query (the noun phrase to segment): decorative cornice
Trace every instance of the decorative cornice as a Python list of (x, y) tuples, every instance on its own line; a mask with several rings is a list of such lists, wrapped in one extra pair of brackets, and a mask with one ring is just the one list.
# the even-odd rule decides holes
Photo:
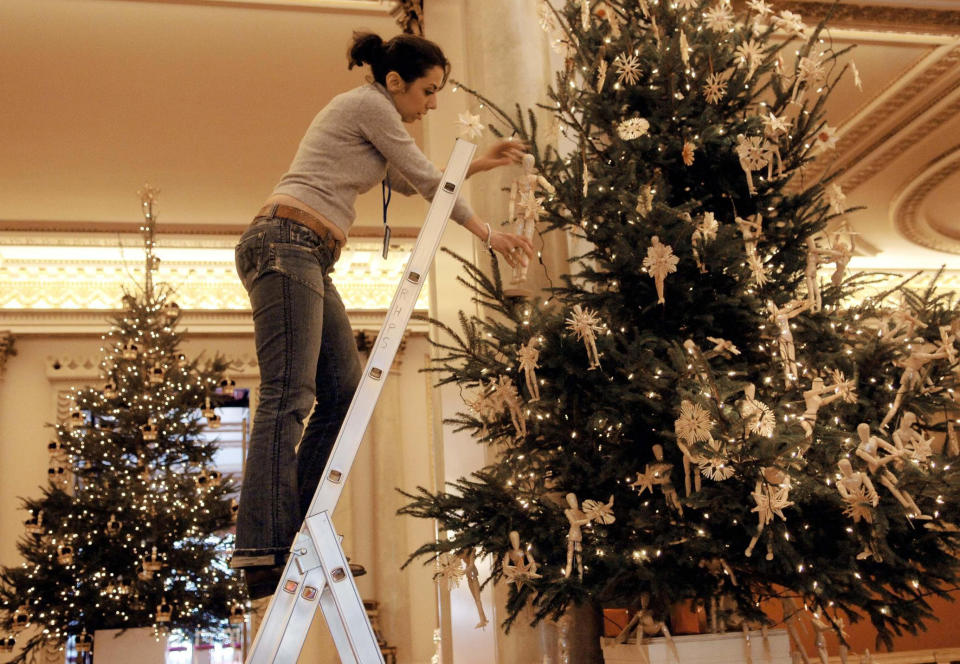
[(948, 178), (960, 170), (960, 147), (954, 147), (937, 157), (920, 170), (895, 197), (891, 206), (891, 213), (895, 226), (902, 235), (912, 242), (936, 250), (960, 255), (960, 240), (946, 236), (931, 225), (929, 220), (919, 212), (923, 202), (929, 194)]
[[(142, 244), (140, 228), (143, 222), (114, 222), (47, 220), (26, 220), (0, 219), (0, 234), (64, 234), (74, 241), (93, 235), (102, 234), (114, 239), (125, 236), (136, 238), (136, 242)], [(194, 236), (203, 236), (226, 237), (235, 242), (246, 229), (248, 225), (238, 224), (199, 224), (157, 223), (156, 232), (157, 246), (177, 246), (186, 240), (180, 236), (190, 236), (192, 243)], [(368, 238), (381, 237), (383, 233), (382, 227), (370, 226), (355, 226), (350, 229), (349, 238)], [(391, 226), (391, 239), (409, 239), (416, 238), (420, 229), (412, 226)]]
[(812, 24), (830, 16), (829, 25), (833, 27), (852, 27), (901, 33), (940, 34), (960, 34), (960, 11), (942, 10), (873, 4), (861, 4), (793, 1), (791, 2), (775, 2), (777, 9), (785, 9), (801, 14), (807, 24)]
[[(868, 135), (903, 109), (908, 107), (922, 93), (931, 89), (939, 79), (955, 72), (960, 60), (960, 46), (943, 47), (943, 52), (932, 54), (915, 68), (919, 72), (901, 85), (895, 84), (879, 95), (877, 102), (842, 128), (836, 151), (839, 159), (828, 165), (831, 170), (845, 170), (842, 181), (846, 190), (851, 191), (887, 167), (889, 163), (933, 129), (960, 111), (960, 100), (949, 104), (921, 122), (916, 124), (930, 109), (924, 106), (899, 119), (896, 124), (864, 146), (857, 147)], [(960, 83), (955, 82), (939, 95), (940, 100), (953, 94), (960, 88)]]
[(385, 13), (390, 10), (385, 0), (114, 0), (122, 2), (136, 2), (214, 6), (244, 8), (330, 12), (368, 13), (379, 14)]
[[(142, 248), (121, 247), (115, 238), (92, 234), (79, 241), (61, 235), (20, 237), (8, 234), (0, 237), (0, 323), (6, 314), (26, 310), (110, 311), (118, 307), (124, 290), (143, 282)], [(153, 281), (174, 285), (179, 306), (185, 310), (231, 312), (249, 312), (249, 300), (236, 274), (232, 249), (235, 239), (207, 238), (204, 242), (178, 243), (167, 238), (157, 243), (157, 254), (162, 258)], [(387, 311), (414, 243), (405, 238), (394, 239), (388, 259), (380, 257), (381, 244), (378, 240), (355, 238), (345, 247), (336, 267), (335, 281), (348, 311)], [(423, 290), (417, 308), (426, 311), (428, 290)], [(70, 252), (75, 246), (87, 250)]]

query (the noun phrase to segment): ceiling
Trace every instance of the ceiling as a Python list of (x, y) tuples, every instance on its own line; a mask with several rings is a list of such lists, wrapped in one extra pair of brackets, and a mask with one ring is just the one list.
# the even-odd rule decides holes
[[(331, 96), (362, 82), (362, 71), (347, 71), (345, 52), (351, 30), (363, 26), (387, 36), (399, 31), (385, 4), (369, 0), (1, 0), (0, 5), (0, 233), (74, 234), (126, 227), (141, 220), (137, 192), (146, 181), (160, 188), (160, 229), (233, 235), (251, 218), (287, 166), (306, 125)], [(960, 0), (920, 3), (872, 3), (869, 7), (848, 3), (838, 6), (828, 37), (836, 48), (856, 42), (852, 57), (863, 78), (863, 91), (855, 89), (850, 75), (838, 86), (828, 108), (828, 121), (839, 128), (839, 149), (819, 167), (844, 171), (840, 180), (849, 204), (866, 208), (850, 215), (860, 254), (854, 264), (905, 269), (943, 265), (960, 270)], [(357, 232), (373, 234), (380, 218), (379, 192), (372, 192), (360, 201)], [(423, 214), (420, 202), (401, 198), (390, 207), (393, 214), (415, 227)], [(811, 23), (831, 5), (792, 1), (788, 6)], [(485, 0), (425, 0), (429, 2), (476, 2)]]

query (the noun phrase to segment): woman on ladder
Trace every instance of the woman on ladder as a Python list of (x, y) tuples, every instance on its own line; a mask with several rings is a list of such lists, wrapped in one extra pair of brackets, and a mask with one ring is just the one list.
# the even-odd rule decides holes
[[(290, 547), (306, 513), (362, 373), (351, 326), (343, 304), (330, 276), (355, 217), (355, 197), (384, 180), (398, 192), (432, 198), (443, 175), (429, 162), (402, 125), (419, 120), (437, 106), (437, 95), (446, 82), (450, 66), (439, 46), (418, 36), (400, 35), (385, 42), (375, 34), (355, 33), (348, 53), (349, 67), (370, 64), (373, 81), (335, 97), (313, 120), (301, 142), (291, 165), (236, 246), (237, 271), (250, 297), (261, 382), (240, 499), (235, 550), (230, 566), (243, 570), (252, 600), (274, 594)], [(508, 264), (526, 263), (534, 254), (530, 241), (521, 236), (494, 230), (458, 198), (451, 217), (503, 256)], [(498, 142), (470, 164), (468, 175), (521, 161), (524, 144), (506, 140)], [(313, 407), (313, 412), (304, 429), (303, 423)]]

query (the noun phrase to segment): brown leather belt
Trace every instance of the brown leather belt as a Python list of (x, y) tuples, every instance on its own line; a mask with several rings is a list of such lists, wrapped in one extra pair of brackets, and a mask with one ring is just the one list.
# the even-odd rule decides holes
[(282, 204), (269, 204), (259, 210), (256, 217), (273, 217), (287, 219), (314, 231), (322, 244), (328, 248), (335, 256), (339, 255), (339, 243), (331, 230), (312, 214), (295, 207)]

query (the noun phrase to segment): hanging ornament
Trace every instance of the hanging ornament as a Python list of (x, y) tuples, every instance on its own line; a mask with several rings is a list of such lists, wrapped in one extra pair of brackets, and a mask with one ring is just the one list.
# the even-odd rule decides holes
[(170, 622), (173, 612), (173, 607), (167, 601), (165, 597), (163, 597), (160, 603), (156, 607), (156, 614), (155, 619), (157, 623), (164, 624)]
[(803, 38), (807, 28), (800, 15), (787, 10), (782, 10), (778, 16), (773, 18), (774, 27), (786, 33), (788, 37), (794, 37)]
[(764, 0), (748, 0), (747, 5), (749, 9), (757, 14), (756, 19), (754, 20), (765, 21), (773, 12), (773, 10), (769, 4)]
[(815, 137), (816, 141), (813, 147), (813, 154), (820, 155), (828, 151), (836, 149), (839, 138), (837, 134), (837, 128), (824, 124), (825, 125), (816, 132)]
[(777, 339), (780, 359), (784, 366), (785, 382), (786, 386), (790, 387), (796, 379), (798, 374), (794, 341), (791, 328), (790, 320), (806, 310), (811, 304), (807, 301), (791, 300), (781, 307), (777, 306), (773, 300), (767, 299), (767, 306), (771, 318), (777, 326), (779, 332)]
[(229, 377), (225, 377), (218, 382), (218, 390), (221, 395), (228, 396), (233, 398), (236, 387), (236, 381)]
[(524, 374), (526, 387), (530, 396), (530, 402), (538, 401), (540, 397), (536, 374), (540, 352), (536, 347), (537, 341), (537, 337), (531, 337), (526, 344), (520, 347), (517, 354), (520, 369)]
[(208, 419), (214, 416), (215, 412), (211, 404), (211, 401), (209, 397), (205, 397), (205, 406), (201, 412), (202, 417)]
[(444, 552), (439, 555), (436, 560), (436, 570), (434, 575), (434, 579), (445, 582), (447, 591), (451, 591), (458, 586), (465, 573), (463, 566), (463, 559), (449, 552)]
[(580, 4), (580, 8), (581, 26), (583, 31), (589, 30), (591, 26), (591, 13), (590, 0), (579, 0)]
[(63, 424), (67, 431), (72, 431), (74, 428), (81, 427), (86, 424), (86, 418), (83, 412), (74, 406), (69, 415), (68, 418)]
[(146, 424), (140, 426), (143, 441), (146, 443), (155, 443), (158, 438), (158, 427), (154, 417), (151, 415)]
[(481, 430), (480, 435), (481, 439), (485, 438), (488, 434), (487, 423), (488, 419), (496, 410), (492, 401), (491, 396), (487, 388), (482, 387), (474, 399), (465, 402), (468, 407), (476, 414), (481, 424)]
[(230, 510), (231, 518), (235, 521), (237, 517), (239, 510), (239, 502), (235, 498), (231, 498), (230, 505)]
[(133, 360), (137, 359), (139, 352), (139, 348), (137, 344), (130, 342), (122, 344), (122, 348), (121, 357), (125, 360)]
[(58, 440), (53, 440), (48, 443), (48, 451), (52, 457), (61, 458), (65, 457), (66, 453), (65, 447), (62, 441)]
[(18, 634), (31, 624), (32, 616), (28, 604), (22, 604), (14, 611), (11, 617), (11, 629), (14, 634)]
[(163, 565), (161, 558), (158, 554), (156, 546), (153, 546), (151, 554), (143, 558), (141, 564), (143, 569), (143, 573), (149, 575), (147, 578), (152, 578), (153, 574), (154, 574), (162, 569)]
[(58, 553), (57, 560), (60, 565), (67, 566), (71, 565), (74, 560), (74, 550), (72, 546), (64, 544), (58, 548)]
[(509, 538), (512, 548), (505, 553), (502, 560), (502, 572), (508, 584), (513, 582), (517, 589), (533, 580), (541, 578), (537, 571), (538, 566), (531, 552), (529, 546), (525, 549), (521, 548), (519, 535), (518, 531), (510, 531)]
[(164, 383), (164, 368), (160, 362), (155, 362), (148, 372), (148, 382), (155, 385)]
[(92, 652), (93, 646), (93, 637), (84, 630), (81, 634), (76, 637), (75, 642), (75, 648), (77, 653), (88, 653)]
[[(786, 521), (786, 517), (781, 510), (794, 504), (788, 499), (791, 486), (790, 478), (780, 469), (773, 467), (766, 467), (761, 470), (762, 477), (757, 480), (754, 492), (751, 495), (757, 505), (750, 511), (758, 513), (758, 524), (756, 532), (745, 551), (745, 556), (750, 557), (757, 542), (764, 528), (773, 521), (775, 515)], [(768, 546), (766, 560), (773, 560), (772, 549)]]
[(685, 33), (682, 29), (679, 32), (679, 47), (681, 59), (685, 68), (689, 68), (690, 64), (690, 55), (691, 49)]
[(211, 488), (219, 485), (222, 479), (222, 473), (216, 469), (211, 470), (203, 469), (197, 477), (196, 481), (198, 488)]
[(702, 218), (693, 231), (691, 238), (692, 251), (696, 263), (702, 274), (706, 272), (706, 267), (700, 256), (700, 251), (704, 249), (706, 245), (716, 239), (719, 225), (713, 212), (705, 212)]
[(111, 535), (115, 535), (119, 533), (122, 526), (122, 522), (116, 519), (116, 514), (111, 514), (110, 518), (107, 523), (105, 527), (106, 532)]
[(53, 457), (48, 468), (48, 481), (54, 486), (65, 488), (69, 481), (69, 467), (60, 457)]
[(597, 68), (597, 73), (596, 92), (601, 95), (603, 88), (606, 78), (608, 68), (608, 64), (601, 53)]
[(491, 385), (493, 389), (492, 400), (498, 411), (506, 410), (509, 414), (517, 437), (522, 438), (526, 436), (526, 422), (522, 410), (518, 391), (511, 378), (502, 374), (495, 382), (491, 377)]
[(677, 437), (689, 444), (707, 440), (711, 436), (710, 431), (714, 424), (708, 412), (699, 405), (688, 400), (684, 399), (681, 404), (680, 415), (675, 421), (675, 430)]
[(43, 514), (42, 510), (39, 510), (24, 522), (26, 533), (30, 535), (39, 536), (43, 535), (45, 532), (45, 528), (43, 525)]
[(735, 471), (730, 462), (724, 446), (722, 442), (715, 439), (711, 436), (705, 444), (707, 451), (699, 456), (698, 464), (701, 475), (715, 481), (723, 481), (733, 476)]
[(167, 321), (172, 321), (179, 317), (181, 310), (178, 304), (174, 301), (170, 301), (163, 306), (162, 311), (163, 315), (169, 320)]
[(584, 309), (578, 304), (573, 306), (573, 312), (566, 321), (566, 328), (575, 333), (577, 340), (583, 340), (587, 353), (590, 370), (600, 367), (598, 351), (596, 345), (596, 334), (602, 331), (599, 318), (595, 312), (588, 308)]
[(746, 137), (742, 134), (737, 137), (736, 153), (746, 177), (749, 193), (753, 195), (757, 194), (752, 175), (753, 171), (760, 170), (770, 164), (771, 158), (771, 151), (769, 142), (758, 136)]
[(653, 187), (649, 184), (641, 186), (637, 200), (636, 211), (643, 216), (647, 215), (653, 210), (654, 197), (655, 193)]
[(640, 80), (641, 72), (641, 68), (640, 59), (634, 54), (625, 52), (618, 54), (613, 63), (618, 73), (618, 83), (622, 85), (634, 85)]
[(737, 66), (745, 66), (747, 69), (746, 79), (750, 80), (756, 70), (762, 62), (763, 56), (763, 44), (752, 39), (747, 39), (737, 46), (735, 53), (737, 60)]
[(103, 397), (106, 399), (112, 399), (116, 398), (117, 394), (116, 388), (113, 383), (108, 382), (103, 386), (102, 391)]
[(861, 77), (858, 69), (854, 61), (850, 60), (850, 65), (854, 80), (854, 84), (860, 92), (863, 90), (863, 86)]
[(583, 511), (591, 521), (608, 525), (616, 521), (613, 511), (614, 496), (612, 494), (606, 503), (590, 499), (583, 501), (582, 506)]
[(648, 249), (642, 264), (643, 269), (647, 271), (654, 280), (658, 297), (658, 304), (665, 304), (664, 289), (664, 280), (667, 275), (676, 272), (679, 259), (673, 252), (671, 246), (660, 243), (658, 236), (654, 235), (651, 239), (652, 244)]
[(704, 15), (704, 24), (713, 31), (719, 33), (730, 31), (733, 27), (734, 16), (731, 8), (729, 4), (726, 0), (722, 0), (713, 7), (707, 10)]
[(621, 24), (621, 20), (614, 8), (608, 4), (606, 8), (598, 10), (597, 13), (601, 17), (606, 19), (610, 28), (610, 35), (612, 39), (617, 39), (621, 37), (622, 33)]
[(694, 154), (696, 147), (691, 141), (684, 141), (681, 152), (681, 157), (683, 162), (687, 167), (692, 166), (695, 160), (695, 156)]
[(231, 606), (228, 621), (230, 625), (242, 625), (245, 621), (245, 609), (243, 605), (239, 603), (235, 603)]
[(619, 137), (624, 140), (633, 140), (642, 137), (648, 133), (650, 126), (649, 121), (641, 117), (634, 117), (623, 121), (618, 124), (616, 130)]

